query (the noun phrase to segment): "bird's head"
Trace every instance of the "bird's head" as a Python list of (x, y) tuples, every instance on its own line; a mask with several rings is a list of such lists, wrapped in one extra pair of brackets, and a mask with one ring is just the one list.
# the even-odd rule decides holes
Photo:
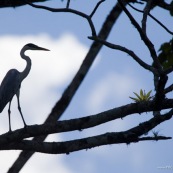
[(43, 48), (31, 43), (26, 44), (23, 48), (26, 50), (38, 50), (49, 51), (49, 49)]

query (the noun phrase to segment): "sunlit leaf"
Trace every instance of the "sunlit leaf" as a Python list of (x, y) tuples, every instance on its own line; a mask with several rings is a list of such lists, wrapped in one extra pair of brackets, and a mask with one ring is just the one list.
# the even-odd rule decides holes
[(146, 94), (144, 89), (144, 91), (141, 89), (139, 94), (135, 93), (137, 92), (132, 92), (135, 94), (136, 98), (134, 97), (128, 97), (131, 99), (135, 101), (136, 102), (147, 101), (151, 100), (152, 96), (151, 98), (151, 94), (152, 90), (151, 90)]

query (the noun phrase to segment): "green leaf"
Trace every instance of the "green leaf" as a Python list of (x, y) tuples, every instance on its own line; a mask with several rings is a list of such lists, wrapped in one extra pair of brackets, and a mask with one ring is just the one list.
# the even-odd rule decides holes
[(142, 88), (140, 91), (140, 97), (143, 98), (144, 94)]
[(151, 89), (146, 95), (147, 98), (149, 98), (152, 91)]
[[(158, 57), (159, 61), (163, 67), (163, 69), (167, 69), (173, 66), (173, 39), (172, 39), (168, 42), (164, 42), (166, 43), (162, 44), (159, 50), (160, 53), (159, 53)], [(154, 67), (154, 64), (153, 65)]]
[(140, 102), (139, 101), (138, 99), (133, 97), (128, 97), (130, 98), (136, 102)]
[(136, 98), (132, 97), (128, 97), (131, 99), (135, 101), (135, 102), (148, 101), (153, 97), (150, 96), (152, 91), (151, 89), (146, 95), (145, 90), (140, 89), (140, 93), (138, 95), (136, 92), (132, 92), (135, 94)]
[(139, 95), (137, 93), (133, 92), (137, 97), (139, 100), (141, 99)]

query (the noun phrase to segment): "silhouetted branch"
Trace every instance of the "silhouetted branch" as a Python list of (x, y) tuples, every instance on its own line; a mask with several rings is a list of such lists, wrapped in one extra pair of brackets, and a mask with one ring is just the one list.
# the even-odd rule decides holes
[(23, 141), (7, 145), (3, 147), (0, 147), (0, 150), (18, 150), (33, 151), (42, 153), (53, 154), (69, 154), (72, 152), (79, 151), (85, 149), (89, 149), (105, 145), (116, 144), (120, 144), (124, 143), (128, 145), (128, 144), (143, 141), (153, 141), (164, 140), (173, 139), (170, 137), (159, 136), (155, 137), (150, 137), (136, 138), (132, 136), (134, 135), (119, 133), (112, 132), (101, 135), (75, 140), (64, 142), (40, 142), (36, 141), (24, 140)]
[[(86, 19), (87, 19), (88, 22), (90, 26), (92, 33), (93, 36), (96, 36), (96, 33), (94, 25), (91, 19), (92, 15), (91, 17), (88, 15), (79, 11), (73, 9), (67, 8), (59, 8), (57, 9), (44, 6), (40, 5), (36, 5), (28, 2), (28, 1), (25, 2), (29, 3), (27, 4), (35, 8), (43, 9), (48, 11), (55, 12), (59, 12), (72, 13), (82, 17)], [(97, 5), (96, 6), (97, 8)]]
[(69, 8), (70, 2), (70, 0), (67, 0), (67, 3), (66, 8)]
[(126, 14), (130, 20), (131, 22), (135, 27), (138, 31), (141, 37), (141, 38), (144, 42), (150, 52), (150, 54), (160, 74), (161, 72), (162, 74), (163, 69), (162, 71), (162, 67), (158, 59), (154, 46), (152, 43), (148, 38), (145, 33), (144, 33), (139, 25), (127, 9), (124, 5), (124, 1), (120, 0), (118, 0), (119, 3), (123, 10)]
[[(162, 8), (166, 10), (170, 10), (169, 11), (173, 9), (173, 3), (171, 3), (171, 0), (169, 5), (165, 0), (156, 0), (158, 1), (153, 1), (153, 5), (152, 3), (153, 8), (157, 6)], [(146, 2), (149, 0), (142, 0)]]
[(156, 69), (152, 66), (149, 65), (140, 59), (133, 51), (126, 48), (122, 46), (110, 43), (104, 40), (97, 37), (88, 37), (88, 38), (99, 42), (112, 49), (114, 49), (119, 50), (126, 53), (132, 57), (136, 62), (144, 68), (154, 73), (154, 74), (158, 74), (157, 69)]
[(147, 17), (151, 9), (151, 5), (153, 0), (148, 0), (146, 3), (146, 5), (144, 9), (142, 23), (142, 29), (143, 33), (147, 34), (146, 33), (146, 27)]
[[(152, 15), (149, 13), (148, 16), (149, 16), (162, 27), (170, 34), (173, 35), (173, 32), (171, 31), (163, 24), (157, 19)], [(128, 5), (136, 11), (140, 12), (141, 13), (145, 12), (142, 10), (140, 10), (136, 8), (129, 3)]]
[(172, 91), (173, 91), (173, 84), (171, 84), (171, 85), (166, 88), (165, 87), (164, 93), (166, 94)]
[(92, 18), (96, 11), (100, 5), (100, 4), (104, 2), (106, 0), (100, 0), (97, 4), (94, 9), (90, 15), (90, 18)]
[[(26, 0), (0, 0), (0, 8), (9, 7), (15, 7), (13, 8), (17, 7), (25, 5), (26, 5), (28, 4), (24, 1)], [(32, 3), (37, 2), (45, 2), (49, 0), (28, 0), (28, 2)]]
[(157, 106), (160, 107), (162, 104), (163, 99), (165, 99), (165, 94), (164, 90), (168, 79), (168, 76), (164, 74), (162, 75), (161, 75), (158, 81), (158, 83), (155, 89), (156, 89), (156, 92), (155, 97)]
[(74, 140), (63, 142), (43, 142), (26, 140), (20, 141), (15, 142), (0, 146), (0, 150), (9, 150), (13, 149), (30, 151), (34, 151), (43, 153), (56, 154), (61, 154), (63, 153), (68, 154), (71, 152), (78, 151), (84, 149), (88, 149), (104, 145), (113, 144), (119, 144), (124, 143), (129, 144), (133, 142), (136, 142), (148, 140), (156, 140), (156, 141), (160, 140), (164, 140), (171, 139), (171, 137), (157, 136), (151, 137), (147, 137), (139, 138), (140, 136), (145, 134), (146, 133), (147, 133), (154, 128), (159, 124), (171, 118), (173, 113), (172, 111), (167, 114), (161, 116), (155, 117), (154, 117), (148, 121), (141, 123), (137, 126), (126, 131), (122, 132), (111, 132), (100, 135)]
[[(2, 147), (8, 145), (8, 144), (20, 141), (26, 138), (57, 133), (68, 132), (77, 130), (81, 131), (82, 130), (100, 125), (107, 122), (121, 118), (138, 113), (140, 114), (145, 112), (149, 112), (154, 110), (157, 111), (157, 106), (154, 101), (146, 101), (148, 102), (144, 102), (134, 103), (130, 104), (109, 110), (98, 114), (80, 118), (68, 120), (59, 121), (40, 125), (36, 125), (28, 126), (26, 130), (25, 128), (13, 131), (13, 132), (0, 135), (0, 147)], [(133, 132), (139, 136), (148, 132), (148, 128), (150, 128), (150, 130), (160, 123), (172, 118), (172, 113), (173, 113), (172, 109), (171, 111), (161, 116), (154, 117), (154, 118), (147, 122), (143, 123), (143, 126), (145, 126), (146, 130), (144, 129), (139, 130), (139, 128), (133, 128)], [(165, 109), (172, 108), (173, 106), (173, 100), (171, 99), (166, 99), (165, 101), (164, 99), (162, 106), (162, 110)]]

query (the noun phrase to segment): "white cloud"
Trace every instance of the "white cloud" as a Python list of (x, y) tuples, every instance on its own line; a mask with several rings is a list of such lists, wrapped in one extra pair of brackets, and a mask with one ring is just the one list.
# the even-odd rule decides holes
[[(78, 69), (83, 60), (88, 49), (83, 45), (73, 36), (67, 33), (58, 39), (53, 39), (45, 35), (33, 36), (31, 35), (22, 37), (20, 36), (6, 36), (0, 37), (0, 62), (1, 60), (0, 69), (0, 79), (2, 80), (5, 75), (10, 68), (15, 68), (21, 71), (25, 68), (26, 62), (20, 58), (20, 51), (22, 47), (26, 44), (31, 42), (42, 47), (47, 48), (51, 50), (50, 52), (38, 51), (29, 51), (25, 53), (32, 59), (32, 66), (31, 71), (28, 77), (23, 81), (21, 89), (21, 105), (25, 120), (29, 124), (38, 124), (43, 122), (47, 116), (53, 106), (60, 96), (62, 91), (60, 91), (64, 86), (72, 77)], [(40, 154), (36, 154), (26, 165), (21, 172), (38, 172), (36, 173), (42, 172), (43, 173), (59, 171), (60, 172), (67, 173), (70, 171), (64, 167), (63, 163), (62, 156), (55, 156)], [(19, 152), (17, 151), (4, 151), (0, 153), (1, 157), (0, 158), (1, 165), (0, 168), (0, 172), (6, 172), (11, 164), (13, 163)], [(23, 127), (22, 121), (19, 113), (17, 109), (16, 97), (12, 100), (12, 105), (11, 109), (12, 113), (12, 130)], [(1, 114), (0, 129), (1, 134), (8, 131), (8, 113), (7, 111), (8, 105)], [(57, 140), (57, 136), (53, 138), (51, 140)]]
[(110, 73), (109, 73), (101, 79), (97, 83), (92, 89), (86, 102), (87, 102), (87, 109), (94, 112), (97, 112), (103, 109), (105, 109), (104, 106), (108, 101), (108, 99), (112, 99), (114, 103), (115, 108), (116, 107), (127, 101), (128, 97), (132, 92), (135, 88), (134, 84), (136, 79), (130, 75), (126, 74)]

